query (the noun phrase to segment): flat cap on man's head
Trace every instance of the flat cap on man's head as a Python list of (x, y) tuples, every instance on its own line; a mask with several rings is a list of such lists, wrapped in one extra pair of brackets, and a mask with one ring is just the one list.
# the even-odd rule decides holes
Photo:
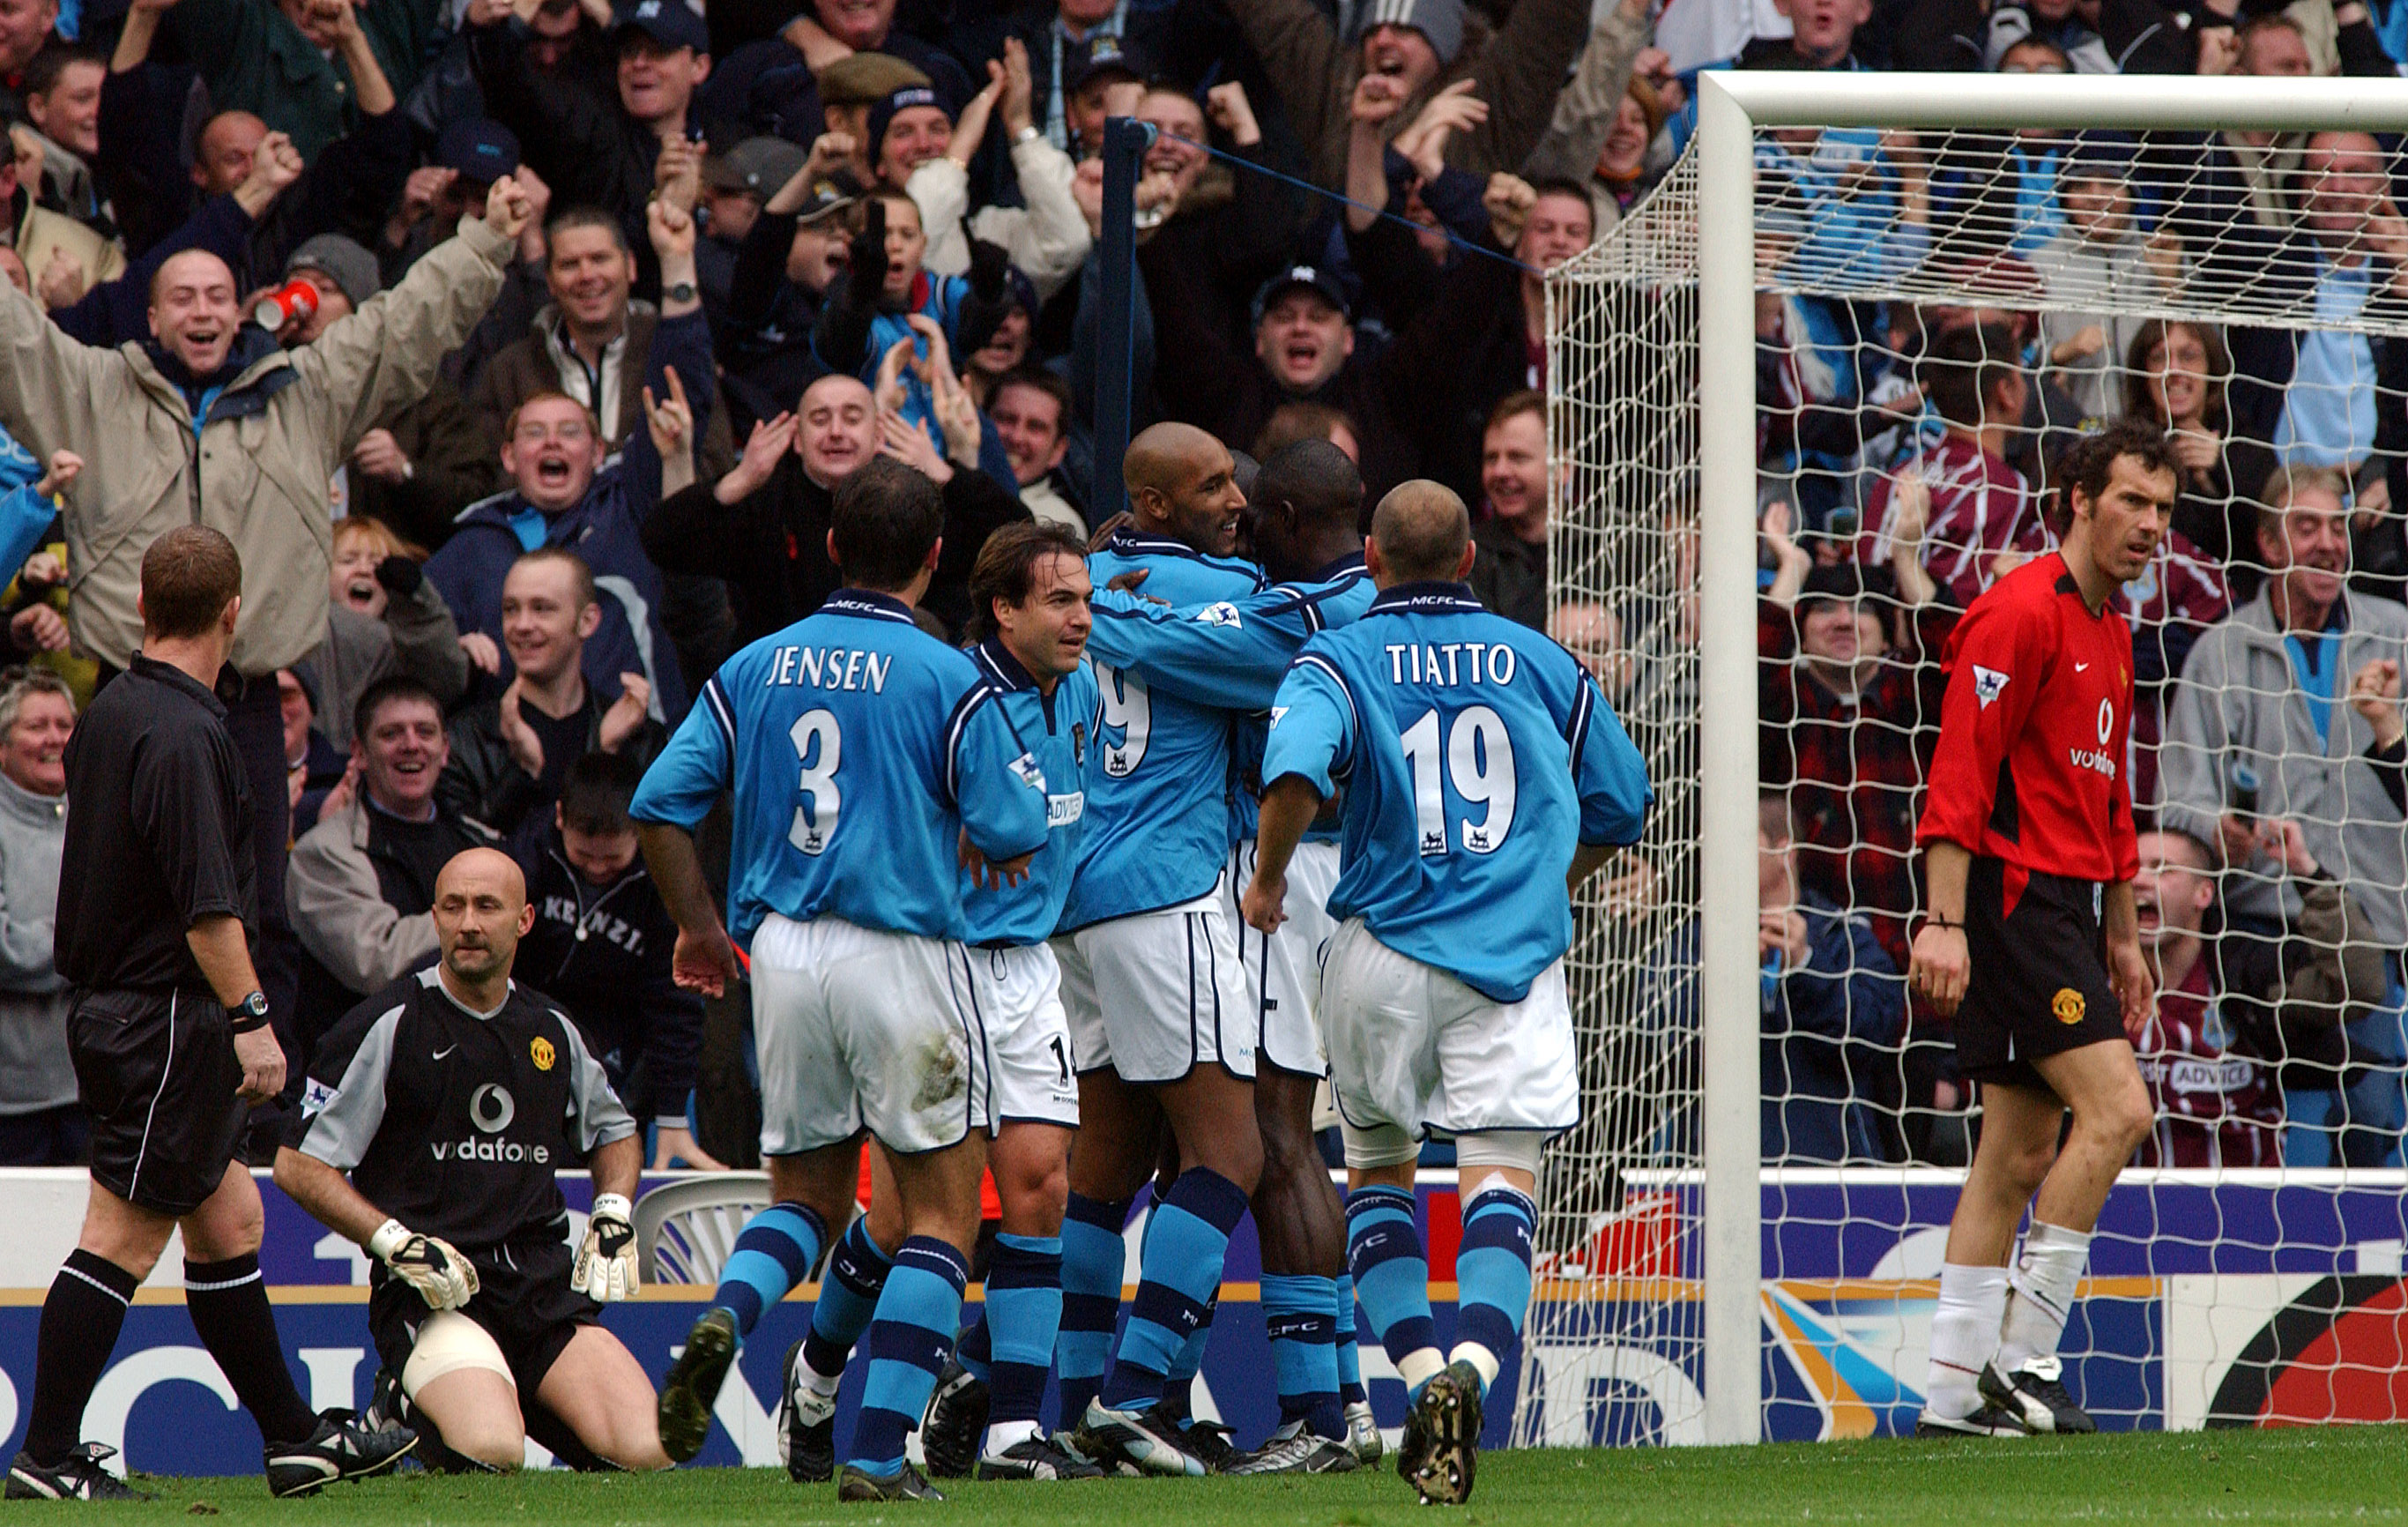
[(881, 52), (862, 50), (829, 65), (817, 75), (816, 85), (823, 106), (872, 105), (890, 96), (896, 91), (915, 86), (924, 88), (933, 84), (929, 75), (903, 59)]

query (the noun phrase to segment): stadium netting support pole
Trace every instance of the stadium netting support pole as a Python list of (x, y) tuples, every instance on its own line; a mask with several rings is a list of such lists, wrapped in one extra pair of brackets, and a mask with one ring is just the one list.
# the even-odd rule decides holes
[[(1713, 699), (1700, 707), (1699, 981), (1704, 1392), (1706, 1440), (1719, 1444), (1755, 1443), (1761, 1437), (1759, 1102), (1759, 1007), (1756, 951), (1757, 692), (1754, 626), (1735, 619), (1701, 621), (1699, 692)], [(1699, 595), (1705, 611), (1750, 610), (1756, 601), (1756, 443), (1752, 125), (1744, 108), (1709, 74), (1698, 76), (1698, 361), (1700, 497)]]
[(1135, 188), (1143, 155), (1154, 137), (1152, 125), (1128, 117), (1108, 118), (1105, 135), (1099, 264), (1098, 355), (1096, 368), (1094, 507), (1091, 523), (1101, 525), (1127, 508), (1121, 464), (1131, 434), (1135, 285)]

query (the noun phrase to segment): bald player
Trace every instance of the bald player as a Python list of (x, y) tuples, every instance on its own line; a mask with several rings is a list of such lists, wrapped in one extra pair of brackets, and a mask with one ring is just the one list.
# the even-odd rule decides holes
[[(1337, 926), (1326, 946), (1320, 1007), (1349, 1166), (1349, 1260), (1359, 1300), (1412, 1397), (1398, 1466), (1425, 1502), (1463, 1503), (1471, 1493), (1485, 1395), (1520, 1330), (1530, 1292), (1534, 1196), (1544, 1142), (1578, 1121), (1578, 1077), (1562, 963), (1571, 934), (1570, 892), (1618, 845), (1637, 842), (1653, 799), (1642, 762), (1581, 663), (1552, 640), (1482, 609), (1465, 581), (1475, 556), (1464, 503), (1443, 485), (1418, 480), (1393, 489), (1377, 509), (1365, 558), (1379, 593), (1361, 620), (1307, 641), (1278, 692), (1261, 771), (1265, 784), (1254, 874), (1241, 898), (1246, 923), (1268, 934), (1283, 925), (1291, 857), (1324, 804), (1340, 792), (1342, 869), (1326, 908)], [(1454, 1138), (1463, 1193), (1456, 1346), (1440, 1350), (1428, 1304), (1426, 1250), (1415, 1227), (1414, 1170), (1422, 1141), (1433, 1132)]]
[[(1230, 1232), (1243, 1215), (1263, 1166), (1253, 1098), (1256, 1038), (1245, 1010), (1245, 977), (1222, 886), (1229, 837), (1230, 729), (1225, 710), (1154, 691), (1140, 675), (1098, 661), (1099, 721), (1086, 773), (1082, 857), (1054, 942), (1079, 1079), (1081, 1128), (1072, 1148), (1064, 1242), (1064, 1315), (1057, 1347), (1064, 1425), (1083, 1456), (1154, 1474), (1202, 1475), (1236, 1457), (1217, 1433), (1188, 1431), (1183, 1385), (1200, 1358)], [(1185, 425), (1159, 424), (1132, 440), (1122, 466), (1133, 517), (1089, 559), (1094, 586), (1144, 569), (1146, 594), (1182, 607), (1246, 598), (1264, 585), (1259, 569), (1233, 556), (1243, 498), (1230, 453), (1213, 437)], [(1121, 1236), (1135, 1193), (1154, 1172), (1164, 1129), (1175, 1139), (1181, 1170), (1156, 1210), (1143, 1247), (1140, 1289), (1116, 1354), (1110, 1351), (1125, 1262)]]
[[(630, 1353), (596, 1322), (601, 1303), (634, 1296), (639, 1281), (630, 1208), (641, 1164), (640, 1136), (573, 1022), (550, 1001), (510, 981), (514, 953), (534, 920), (520, 869), (504, 854), (479, 847), (455, 856), (438, 874), (433, 914), (441, 953), (437, 967), (396, 982), (352, 1011), (320, 1044), (289, 1143), (278, 1153), (276, 1182), (320, 1220), (372, 1253), (369, 1324), (382, 1364), (376, 1408), (420, 1432), (422, 1458), (440, 1466), (508, 1473), (522, 1464), (529, 1434), (572, 1463), (635, 1470), (666, 1469), (652, 1382)], [(586, 1164), (596, 1190), (581, 1247), (572, 1253), (558, 1170)]]
[[(1382, 1446), (1354, 1360), (1354, 1297), (1344, 1269), (1345, 1222), (1311, 1129), (1314, 1096), (1327, 1068), (1316, 1021), (1320, 948), (1333, 929), (1323, 908), (1340, 868), (1334, 812), (1296, 851), (1283, 926), (1273, 935), (1240, 929), (1247, 1021), (1256, 1039), (1255, 1116), (1265, 1150), (1252, 1204), (1264, 1256), (1263, 1307), (1283, 1416), (1271, 1438), (1230, 1473), (1334, 1472), (1377, 1460)], [(1358, 619), (1375, 597), (1358, 528), (1365, 487), (1353, 461), (1337, 446), (1315, 439), (1284, 446), (1262, 463), (1255, 483), (1253, 546), (1276, 586), (1243, 599), (1174, 609), (1107, 588), (1097, 593), (1090, 655), (1146, 683), (1153, 693), (1222, 710), (1232, 725), (1240, 789), (1234, 793), (1226, 892), (1235, 916), (1237, 892), (1252, 873), (1258, 768), (1272, 698), (1298, 651), (1316, 633)]]

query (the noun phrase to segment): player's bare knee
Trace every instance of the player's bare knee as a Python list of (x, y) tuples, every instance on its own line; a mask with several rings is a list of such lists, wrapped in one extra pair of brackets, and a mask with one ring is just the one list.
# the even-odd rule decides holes
[(2095, 1107), (2089, 1125), (2104, 1139), (2115, 1145), (2126, 1154), (2136, 1148), (2146, 1138), (2154, 1124), (2154, 1110), (2149, 1094), (2136, 1073), (2127, 1084), (2114, 1089), (2101, 1104)]
[(248, 1215), (236, 1209), (213, 1216), (208, 1206), (181, 1223), (188, 1260), (221, 1261), (256, 1252), (264, 1243), (264, 1217), (255, 1204)]
[(627, 1472), (654, 1472), (675, 1466), (661, 1447), (653, 1408), (630, 1396), (629, 1404), (613, 1405), (602, 1436), (582, 1438), (596, 1456)]
[(515, 1419), (493, 1415), (458, 1416), (438, 1426), (444, 1447), (480, 1466), (497, 1473), (515, 1473), (524, 1465), (526, 1436)]
[(2057, 1142), (2052, 1139), (2001, 1145), (1995, 1157), (1999, 1172), (2008, 1184), (2019, 1202), (2027, 1201), (2037, 1192), (2055, 1164), (2057, 1154)]
[(1013, 1233), (1043, 1235), (1057, 1234), (1066, 1212), (1070, 1185), (1067, 1162), (1058, 1159), (1039, 1166), (1023, 1165), (997, 1182), (1004, 1228)]
[(173, 1223), (121, 1205), (122, 1213), (89, 1213), (79, 1238), (79, 1249), (99, 1257), (139, 1279), (149, 1277), (175, 1228)]

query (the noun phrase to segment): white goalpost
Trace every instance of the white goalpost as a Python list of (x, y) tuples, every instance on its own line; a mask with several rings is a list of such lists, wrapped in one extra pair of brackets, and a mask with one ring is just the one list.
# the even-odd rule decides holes
[[(1759, 511), (1774, 490), (1760, 470), (1759, 350), (1768, 305), (1802, 296), (1895, 313), (1950, 306), (2040, 314), (2051, 296), (1932, 256), (1810, 269), (1784, 267), (1765, 240), (1797, 237), (1795, 205), (1776, 206), (1756, 166), (1772, 132), (1900, 131), (1972, 156), (2038, 132), (2126, 135), (2143, 146), (2175, 134), (2408, 132), (2408, 80), (1727, 72), (1698, 76), (1696, 138), (1659, 185), (1591, 249), (1548, 278), (1548, 390), (1555, 482), (1549, 577), (1562, 639), (1590, 662), (1650, 763), (1660, 800), (1645, 843), (1583, 890), (1570, 971), (1584, 1059), (1584, 1124), (1560, 1143), (1542, 1190), (1539, 1291), (1530, 1315), (1514, 1424), (1517, 1443), (1753, 1442), (1770, 1435), (1881, 1434), (1894, 1430), (1922, 1376), (1914, 1312), (1939, 1259), (1930, 1226), (1962, 1171), (1903, 1160), (1805, 1167), (1770, 1163), (1762, 1132), (1768, 981), (1758, 945), (1760, 761)], [(2110, 1426), (2231, 1425), (2250, 1418), (2350, 1419), (2368, 1400), (2347, 1349), (2328, 1362), (2326, 1412), (2300, 1413), (2301, 1308), (2347, 1310), (2400, 1268), (2401, 1173), (2395, 1167), (2234, 1169), (2129, 1172), (2121, 1187), (2180, 1247), (2165, 1254), (2104, 1224), (2081, 1333), (2095, 1388), (2133, 1387)], [(2092, 294), (2116, 324), (2233, 324), (2384, 337), (2408, 333), (2398, 311), (2336, 315), (2296, 295), (2191, 278), (2151, 292)], [(2163, 214), (2195, 273), (2237, 236)], [(2006, 251), (2030, 209), (2011, 196), (1978, 239)], [(1841, 477), (1855, 494), (1887, 469), (1867, 444)], [(2263, 1194), (2273, 1230), (2261, 1232), (2243, 1194)], [(1879, 527), (1855, 497), (1836, 511)], [(2106, 388), (2129, 380), (2111, 350)], [(2244, 507), (2258, 484), (2232, 483), (2229, 497)], [(2380, 409), (2408, 407), (2386, 387)]]

